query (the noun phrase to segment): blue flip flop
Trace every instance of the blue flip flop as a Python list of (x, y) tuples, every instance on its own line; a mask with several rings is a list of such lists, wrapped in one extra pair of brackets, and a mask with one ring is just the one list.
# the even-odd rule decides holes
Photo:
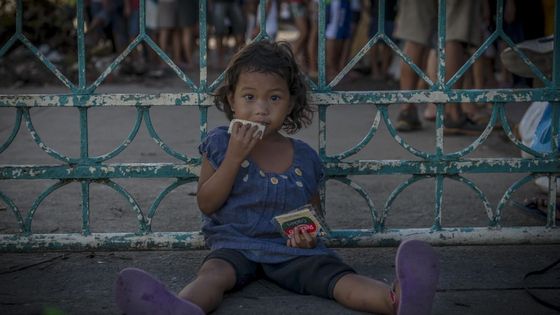
[(400, 294), (398, 294), (397, 311), (397, 315), (430, 315), (431, 311), (439, 276), (439, 260), (437, 255), (433, 248), (427, 243), (417, 240), (407, 240), (402, 242), (397, 251), (396, 260), (396, 267), (397, 285), (400, 286)]
[(165, 287), (165, 285), (143, 270), (135, 268), (126, 268), (120, 272), (115, 285), (115, 295), (117, 304), (120, 310), (128, 315), (204, 315), (202, 309), (193, 303), (180, 298)]

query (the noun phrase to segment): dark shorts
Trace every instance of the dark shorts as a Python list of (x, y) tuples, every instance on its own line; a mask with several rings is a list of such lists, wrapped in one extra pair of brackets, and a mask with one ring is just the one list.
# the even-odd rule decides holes
[(241, 252), (231, 249), (219, 249), (211, 252), (205, 259), (205, 261), (212, 259), (220, 259), (229, 263), (234, 269), (236, 273), (236, 284), (232, 290), (238, 290), (251, 282), (259, 278), (266, 278), (286, 289), (301, 294), (305, 294), (323, 297), (333, 299), (333, 293), (334, 287), (338, 280), (343, 276), (350, 273), (355, 273), (354, 269), (343, 262), (336, 256), (326, 255), (302, 256), (285, 262), (272, 264), (258, 263), (248, 260)]

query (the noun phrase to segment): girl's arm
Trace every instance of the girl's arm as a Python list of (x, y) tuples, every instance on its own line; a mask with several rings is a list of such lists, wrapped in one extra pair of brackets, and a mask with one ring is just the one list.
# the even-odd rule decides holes
[(209, 215), (216, 211), (226, 200), (230, 192), (238, 170), (238, 166), (228, 163), (232, 165), (227, 165), (225, 160), (216, 171), (209, 162), (206, 157), (203, 157), (199, 180), (198, 182), (197, 201), (199, 208), (204, 214)]
[(204, 214), (209, 215), (218, 210), (224, 203), (227, 199), (231, 191), (241, 164), (259, 140), (255, 135), (257, 128), (256, 126), (244, 125), (236, 123), (233, 128), (224, 159), (218, 168), (214, 169), (205, 155), (203, 158), (198, 184), (197, 201), (199, 208)]

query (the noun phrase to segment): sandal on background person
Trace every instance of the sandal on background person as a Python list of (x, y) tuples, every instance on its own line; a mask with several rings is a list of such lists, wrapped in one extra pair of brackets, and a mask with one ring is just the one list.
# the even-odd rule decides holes
[(474, 111), (476, 112), (468, 113), (470, 112), (465, 112), (465, 114), (468, 120), (469, 120), (473, 123), (479, 125), (483, 125), (483, 126), (487, 125), (490, 120), (490, 115), (487, 113), (480, 111)]
[(396, 130), (404, 132), (409, 132), (411, 131), (420, 130), (422, 127), (416, 108), (401, 110), (398, 115), (396, 122), (396, 127), (395, 125)]
[(444, 121), (444, 130), (443, 128), (444, 135), (457, 135), (476, 136), (480, 135), (484, 129), (487, 127), (484, 125), (477, 124), (472, 121), (468, 119), (466, 115), (461, 115), (458, 121), (453, 121), (447, 117)]
[[(486, 125), (490, 120), (490, 114), (483, 110), (479, 109), (471, 111), (467, 111), (463, 109), (461, 110), (471, 122), (475, 124), (482, 125)], [(424, 120), (429, 121), (436, 121), (436, 105), (433, 103), (428, 103), (424, 109), (423, 116)]]

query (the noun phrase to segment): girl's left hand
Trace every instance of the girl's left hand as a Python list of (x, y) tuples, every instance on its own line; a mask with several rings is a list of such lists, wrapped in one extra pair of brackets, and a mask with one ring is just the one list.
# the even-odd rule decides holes
[(317, 239), (316, 235), (312, 235), (307, 232), (307, 231), (303, 229), (295, 228), (293, 233), (287, 241), (287, 246), (289, 247), (304, 248), (312, 248), (316, 247)]

